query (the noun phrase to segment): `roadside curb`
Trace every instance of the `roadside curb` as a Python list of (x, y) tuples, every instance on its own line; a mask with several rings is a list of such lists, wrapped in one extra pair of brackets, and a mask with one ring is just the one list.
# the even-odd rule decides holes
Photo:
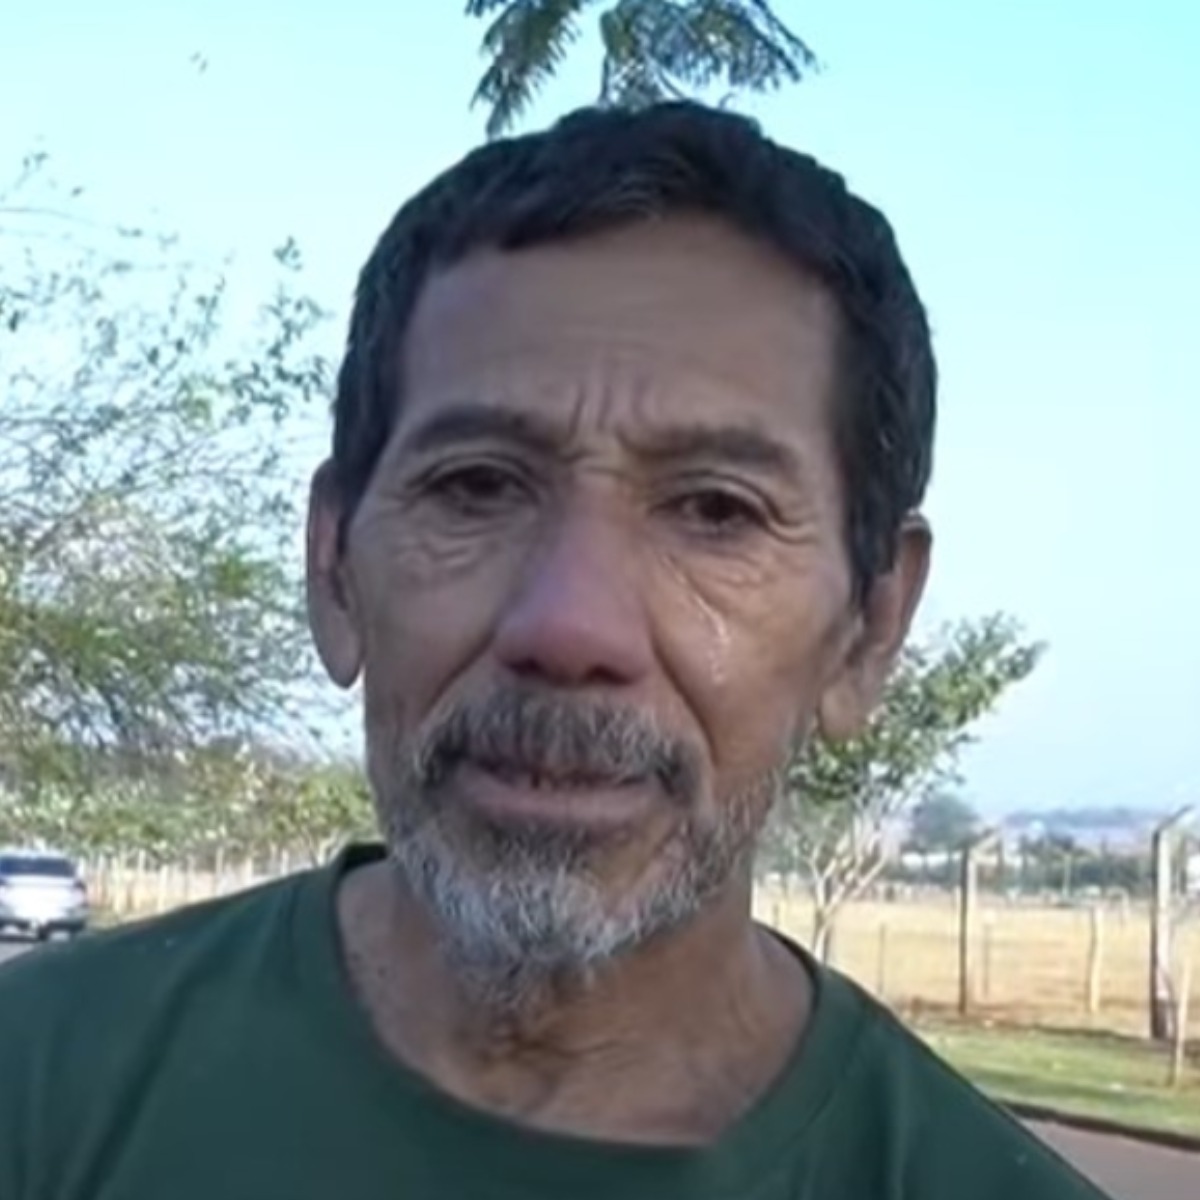
[(1127, 1140), (1200, 1155), (1200, 1136), (1127, 1125), (1107, 1119), (1067, 1113), (1034, 1105), (1000, 1100), (1002, 1105), (1021, 1120), (1043, 1123), (1105, 1136), (1119, 1137)]

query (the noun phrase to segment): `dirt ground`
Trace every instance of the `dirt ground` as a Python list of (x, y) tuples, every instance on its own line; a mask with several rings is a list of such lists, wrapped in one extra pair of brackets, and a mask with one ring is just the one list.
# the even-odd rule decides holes
[[(1149, 963), (1149, 915), (1145, 906), (1107, 906), (1098, 922), (1100, 942), (1093, 1010), (1089, 1004), (1089, 970), (1094, 924), (1087, 907), (1015, 906), (990, 897), (980, 905), (975, 943), (977, 1006), (981, 1014), (1012, 1024), (1086, 1028), (1138, 1035), (1146, 1034)], [(935, 1011), (955, 1006), (958, 996), (958, 913), (952, 896), (916, 902), (857, 902), (848, 906), (839, 918), (834, 942), (833, 963), (898, 1009), (919, 1016), (923, 1008)], [(761, 891), (756, 900), (756, 915), (804, 943), (811, 934), (811, 913), (807, 904)], [(1186, 957), (1193, 963), (1189, 1035), (1200, 1040), (1200, 921), (1193, 917), (1178, 926), (1173, 967), (1177, 979)]]

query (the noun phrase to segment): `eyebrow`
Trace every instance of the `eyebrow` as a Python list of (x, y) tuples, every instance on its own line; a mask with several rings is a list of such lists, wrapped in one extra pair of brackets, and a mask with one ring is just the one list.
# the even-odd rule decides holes
[(776, 476), (783, 482), (796, 483), (803, 474), (798, 456), (791, 447), (763, 432), (743, 425), (722, 424), (680, 426), (656, 431), (639, 440), (635, 451), (639, 457), (655, 462), (676, 463), (694, 461), (705, 461), (746, 468)]
[(402, 439), (404, 447), (409, 453), (421, 455), (460, 444), (479, 441), (506, 441), (538, 453), (545, 454), (563, 450), (568, 440), (567, 433), (538, 415), (519, 412), (511, 409), (481, 404), (460, 404), (442, 408)]
[[(701, 461), (741, 467), (776, 476), (785, 483), (797, 483), (803, 475), (800, 460), (792, 448), (768, 434), (748, 426), (727, 423), (681, 425), (620, 437), (636, 458), (658, 465)], [(484, 441), (506, 442), (543, 457), (566, 453), (572, 440), (570, 429), (539, 414), (516, 411), (505, 407), (468, 403), (444, 407), (401, 439), (408, 453), (422, 455), (465, 443)]]

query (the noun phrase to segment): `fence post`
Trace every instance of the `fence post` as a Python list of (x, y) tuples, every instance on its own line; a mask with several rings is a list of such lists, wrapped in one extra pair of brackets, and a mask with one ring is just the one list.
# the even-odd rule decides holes
[(123, 856), (122, 863), (122, 871), (124, 890), (123, 917), (129, 917), (136, 913), (136, 902), (137, 870), (139, 861), (136, 855), (132, 868), (128, 859)]
[(160, 862), (156, 870), (154, 908), (155, 914), (161, 914), (167, 910), (167, 896), (169, 868), (165, 862)]
[(982, 998), (986, 1001), (990, 1001), (992, 997), (992, 971), (994, 942), (994, 920), (990, 914), (983, 923), (982, 987)]
[(1090, 1015), (1097, 1015), (1101, 1006), (1101, 985), (1103, 958), (1104, 932), (1104, 909), (1099, 905), (1094, 905), (1090, 913), (1090, 935), (1088, 952), (1085, 997), (1086, 1012)]
[(1172, 904), (1174, 891), (1171, 858), (1175, 832), (1192, 814), (1192, 806), (1185, 806), (1155, 827), (1151, 840), (1154, 889), (1152, 906), (1149, 981), (1150, 1037), (1157, 1042), (1171, 1041), (1173, 1037), (1172, 1023), (1174, 1006), (1171, 1001), (1171, 947), (1173, 928)]
[(878, 934), (876, 972), (876, 997), (882, 1000), (886, 998), (887, 992), (887, 970), (889, 925), (886, 920), (880, 923)]
[(989, 830), (975, 838), (964, 847), (961, 857), (959, 936), (959, 996), (958, 1007), (960, 1015), (967, 1016), (973, 1004), (975, 987), (974, 970), (973, 926), (978, 884), (978, 860), (981, 853), (1000, 836), (997, 830)]
[(108, 908), (108, 856), (104, 854), (99, 854), (96, 859), (93, 875), (88, 880), (88, 888), (92, 901), (98, 908)]
[(138, 851), (135, 862), (135, 869), (132, 893), (134, 897), (132, 908), (135, 916), (142, 916), (149, 905), (148, 888), (147, 883), (149, 872), (149, 855), (144, 849)]
[(1186, 1056), (1188, 1015), (1192, 977), (1192, 961), (1189, 955), (1184, 961), (1180, 976), (1175, 1017), (1170, 1078), (1170, 1086), (1178, 1087), (1182, 1081)]

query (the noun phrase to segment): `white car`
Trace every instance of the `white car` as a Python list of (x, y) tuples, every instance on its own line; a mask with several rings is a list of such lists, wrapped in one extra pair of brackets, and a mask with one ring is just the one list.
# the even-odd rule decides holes
[(87, 890), (74, 863), (67, 857), (52, 852), (0, 851), (0, 934), (13, 931), (44, 939), (56, 934), (75, 936), (87, 928), (90, 912)]

